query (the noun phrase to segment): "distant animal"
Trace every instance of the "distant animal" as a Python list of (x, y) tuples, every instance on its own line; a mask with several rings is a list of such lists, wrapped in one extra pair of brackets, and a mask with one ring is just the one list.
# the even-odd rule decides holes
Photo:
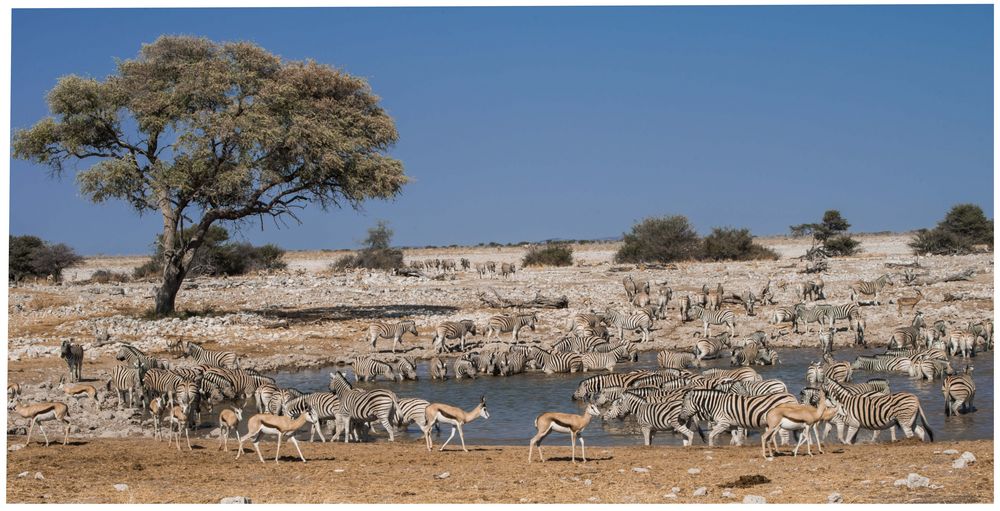
[(81, 375), (84, 351), (82, 345), (73, 343), (68, 340), (63, 340), (60, 347), (60, 357), (64, 359), (68, 367), (70, 380), (72, 382), (79, 382), (81, 379)]
[(369, 342), (373, 351), (376, 349), (376, 342), (378, 338), (393, 339), (392, 352), (395, 353), (396, 345), (402, 343), (403, 336), (407, 333), (411, 333), (415, 336), (419, 336), (414, 321), (410, 320), (405, 320), (395, 323), (390, 323), (379, 321), (369, 324)]
[(916, 289), (917, 296), (913, 297), (901, 297), (897, 299), (897, 312), (898, 316), (902, 316), (902, 308), (907, 307), (912, 311), (917, 304), (922, 300), (924, 296), (920, 290), (921, 289)]
[(880, 305), (879, 298), (879, 294), (885, 286), (894, 284), (889, 274), (885, 274), (873, 281), (859, 280), (850, 285), (851, 294), (850, 298), (852, 302), (858, 302), (859, 298), (864, 297), (873, 297), (875, 305)]

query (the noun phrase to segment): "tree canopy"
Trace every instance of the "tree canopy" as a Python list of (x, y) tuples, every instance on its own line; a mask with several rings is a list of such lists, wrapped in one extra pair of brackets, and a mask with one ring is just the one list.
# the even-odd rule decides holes
[[(15, 131), (13, 156), (46, 165), (60, 175), (71, 160), (91, 163), (76, 175), (78, 186), (86, 198), (98, 203), (115, 199), (125, 201), (139, 214), (156, 211), (163, 216), (164, 276), (157, 298), (157, 313), (172, 313), (174, 300), (194, 253), (213, 223), (254, 217), (297, 220), (296, 211), (312, 202), (324, 208), (346, 205), (357, 208), (368, 198), (393, 198), (407, 181), (401, 162), (386, 154), (399, 138), (394, 121), (381, 106), (366, 81), (330, 66), (310, 61), (286, 61), (249, 42), (217, 43), (201, 37), (165, 36), (142, 46), (137, 58), (119, 61), (116, 72), (102, 80), (72, 75), (62, 77), (46, 97), (51, 114), (28, 129)], [(195, 227), (190, 236), (180, 237), (185, 222)]]

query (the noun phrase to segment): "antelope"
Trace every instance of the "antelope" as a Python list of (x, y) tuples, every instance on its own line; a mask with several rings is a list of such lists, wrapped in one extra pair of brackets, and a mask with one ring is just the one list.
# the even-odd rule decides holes
[(63, 445), (67, 445), (70, 426), (68, 418), (68, 407), (64, 404), (60, 402), (44, 402), (40, 403), (25, 405), (17, 404), (14, 409), (20, 415), (31, 420), (26, 442), (25, 447), (29, 445), (32, 432), (37, 422), (45, 440), (46, 447), (49, 446), (49, 441), (43, 427), (40, 423), (45, 421), (56, 420), (63, 422), (65, 424)]
[(924, 296), (920, 290), (921, 289), (916, 289), (917, 296), (913, 297), (901, 297), (897, 299), (897, 313), (901, 318), (901, 312), (904, 307), (909, 307), (910, 311), (912, 311), (918, 303), (922, 300)]
[(457, 429), (462, 445), (463, 451), (469, 452), (464, 443), (462, 426), (481, 416), (485, 419), (489, 419), (489, 414), (487, 410), (485, 396), (481, 396), (480, 402), (471, 412), (466, 412), (457, 407), (441, 403), (431, 403), (425, 410), (425, 417), (424, 434), (428, 451), (432, 450), (433, 444), (430, 434), (431, 429), (439, 421), (453, 426), (452, 431), (448, 438), (438, 451), (443, 451), (445, 447), (453, 438)]
[[(766, 444), (769, 439), (774, 439), (775, 434), (782, 429), (792, 430), (805, 429), (804, 439), (807, 443), (807, 453), (812, 456), (811, 450), (812, 438), (808, 435), (811, 427), (816, 438), (819, 452), (823, 453), (821, 444), (816, 429), (816, 425), (819, 421), (832, 419), (838, 410), (834, 408), (828, 408), (825, 393), (820, 390), (818, 408), (807, 404), (787, 403), (781, 404), (768, 411), (765, 417), (767, 428), (761, 437), (762, 447), (762, 454), (765, 458), (774, 455)], [(803, 441), (801, 437), (792, 455), (797, 457), (797, 451)], [(778, 448), (775, 444), (775, 453)]]
[(67, 396), (76, 397), (89, 397), (94, 403), (97, 406), (96, 388), (92, 385), (88, 384), (67, 384), (65, 380), (65, 374), (60, 379), (59, 388), (63, 390)]
[(545, 461), (540, 444), (548, 434), (554, 431), (571, 434), (572, 462), (575, 463), (575, 447), (577, 437), (581, 445), (583, 463), (587, 461), (585, 455), (585, 445), (582, 433), (593, 417), (601, 414), (596, 405), (590, 404), (583, 415), (553, 412), (545, 412), (536, 417), (534, 424), (537, 430), (536, 434), (529, 443), (529, 463), (532, 462), (532, 449), (537, 445), (541, 462)]
[(238, 426), (243, 417), (242, 409), (235, 407), (223, 409), (219, 415), (220, 439), (220, 444), (218, 450), (224, 450), (228, 453), (228, 434), (231, 429), (237, 441), (239, 441)]
[[(181, 428), (183, 427), (188, 448), (192, 450), (189, 438), (188, 429), (188, 410), (186, 406), (174, 405), (170, 410), (169, 420), (171, 433), (175, 440), (177, 448), (180, 452), (179, 437)], [(174, 426), (176, 426), (176, 431), (174, 431)]]
[(253, 437), (253, 446), (263, 464), (264, 460), (259, 449), (259, 442), (261, 437), (266, 434), (277, 436), (277, 444), (275, 462), (279, 462), (281, 436), (287, 436), (295, 446), (301, 459), (305, 464), (306, 460), (302, 454), (297, 441), (292, 435), (308, 421), (316, 425), (319, 421), (316, 410), (310, 407), (308, 412), (301, 414), (296, 418), (266, 414), (256, 414), (247, 421), (248, 433), (239, 440), (237, 460), (243, 452), (242, 443)]
[(21, 395), (21, 387), (19, 383), (13, 382), (15, 383), (9, 383), (7, 387), (7, 394), (9, 403), (13, 403), (16, 398)]
[(150, 400), (148, 409), (152, 417), (154, 428), (154, 438), (158, 440), (162, 440), (162, 437), (159, 424), (163, 413), (165, 411), (164, 404), (161, 397)]

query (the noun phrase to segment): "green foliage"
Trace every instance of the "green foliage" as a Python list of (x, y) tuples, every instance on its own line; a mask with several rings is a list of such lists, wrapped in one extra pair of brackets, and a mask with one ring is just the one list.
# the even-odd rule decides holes
[(712, 233), (704, 238), (704, 249), (703, 258), (716, 261), (727, 260), (743, 261), (748, 260), (767, 259), (774, 260), (778, 259), (778, 254), (772, 250), (768, 248), (753, 242), (753, 237), (748, 229), (722, 228), (713, 228)]
[(694, 259), (701, 255), (701, 241), (686, 217), (678, 215), (656, 218), (648, 218), (633, 226), (631, 233), (624, 234), (624, 242), (615, 257), (615, 261), (620, 263), (665, 262)]
[(979, 206), (972, 204), (960, 204), (953, 207), (942, 221), (933, 229), (922, 229), (918, 231), (909, 245), (916, 254), (934, 254), (938, 255), (971, 253), (974, 249), (974, 245), (985, 244), (992, 248), (993, 242), (993, 221), (987, 218)]
[(524, 266), (569, 266), (573, 264), (573, 250), (568, 244), (560, 243), (547, 243), (543, 246), (532, 246), (524, 257), (522, 264)]
[(64, 244), (50, 244), (35, 236), (9, 236), (9, 279), (16, 282), (28, 276), (43, 277), (50, 275), (57, 279), (61, 279), (62, 271), (67, 268), (82, 262), (83, 258), (74, 252), (72, 248)]
[(89, 280), (91, 282), (100, 284), (128, 282), (130, 280), (129, 275), (104, 269), (99, 269), (92, 274)]
[[(255, 271), (281, 269), (288, 267), (283, 260), (284, 250), (272, 244), (256, 247), (246, 242), (229, 242), (229, 232), (221, 226), (212, 226), (205, 235), (203, 244), (196, 250), (188, 265), (190, 275), (240, 275)], [(156, 250), (151, 260), (133, 270), (133, 278), (149, 278), (162, 273), (166, 256), (163, 238), (160, 234), (155, 244)], [(193, 227), (182, 231), (180, 236), (175, 238), (175, 245), (179, 246), (187, 242), (198, 231)]]
[(829, 255), (849, 256), (858, 252), (860, 244), (847, 234), (850, 224), (841, 214), (838, 210), (826, 210), (820, 223), (808, 223), (790, 226), (791, 236), (798, 237), (811, 234), (816, 241), (823, 247), (825, 253)]
[(834, 256), (849, 256), (858, 252), (859, 242), (848, 235), (839, 235), (827, 239), (823, 246), (827, 253)]
[(385, 221), (380, 220), (375, 227), (369, 229), (367, 238), (361, 243), (365, 246), (355, 254), (344, 255), (331, 265), (332, 269), (340, 271), (353, 268), (379, 269), (387, 271), (404, 267), (402, 250), (390, 248), (393, 232)]

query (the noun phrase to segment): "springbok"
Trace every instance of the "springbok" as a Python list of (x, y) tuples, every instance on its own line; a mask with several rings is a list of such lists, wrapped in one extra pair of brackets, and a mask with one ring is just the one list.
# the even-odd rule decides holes
[[(189, 438), (188, 427), (188, 411), (187, 406), (175, 405), (170, 410), (169, 418), (171, 433), (173, 435), (178, 451), (182, 450), (179, 444), (180, 431), (183, 427), (188, 448), (192, 450)], [(174, 431), (175, 425), (177, 429)]]
[(489, 419), (489, 414), (487, 410), (485, 396), (481, 396), (480, 402), (473, 410), (466, 412), (457, 407), (441, 403), (431, 403), (425, 410), (425, 417), (424, 434), (428, 451), (432, 450), (433, 444), (430, 435), (431, 428), (439, 421), (453, 426), (451, 433), (439, 450), (442, 451), (454, 436), (457, 428), (464, 452), (469, 452), (464, 443), (462, 426), (481, 416), (485, 419)]
[(913, 297), (905, 296), (897, 299), (897, 312), (898, 316), (902, 317), (902, 310), (904, 307), (908, 307), (912, 313), (915, 307), (924, 297), (920, 289), (916, 289), (917, 296)]
[(237, 441), (239, 441), (238, 426), (243, 417), (242, 409), (235, 407), (223, 409), (219, 414), (220, 444), (218, 450), (224, 450), (228, 453), (228, 434), (231, 429)]
[(585, 446), (582, 433), (593, 417), (601, 414), (596, 405), (590, 404), (583, 415), (553, 412), (545, 412), (536, 417), (534, 424), (537, 430), (536, 434), (529, 443), (529, 463), (532, 462), (532, 449), (537, 445), (541, 462), (545, 461), (540, 444), (548, 434), (554, 431), (571, 434), (572, 462), (575, 463), (575, 447), (577, 437), (581, 445), (583, 463), (586, 463)]
[(97, 407), (98, 405), (96, 394), (97, 392), (95, 386), (88, 384), (67, 384), (65, 375), (60, 377), (59, 388), (64, 391), (67, 396), (78, 398), (79, 397), (89, 397)]
[[(817, 408), (807, 404), (788, 403), (779, 405), (768, 411), (765, 417), (767, 428), (761, 437), (762, 447), (762, 455), (766, 458), (773, 455), (769, 446), (765, 445), (769, 439), (773, 439), (780, 430), (804, 430), (804, 438), (800, 438), (793, 452), (793, 456), (797, 456), (797, 451), (803, 441), (807, 441), (807, 453), (812, 456), (811, 449), (812, 439), (810, 435), (810, 428), (816, 437), (819, 453), (823, 452), (816, 426), (820, 420), (831, 420), (837, 412), (838, 408), (828, 407), (825, 394), (821, 389)], [(774, 453), (778, 450), (776, 439)]]
[(287, 436), (295, 446), (304, 464), (306, 460), (302, 454), (297, 441), (292, 435), (308, 421), (312, 424), (316, 424), (319, 420), (316, 410), (310, 407), (308, 411), (294, 418), (269, 414), (256, 414), (247, 421), (248, 431), (247, 435), (240, 437), (237, 460), (243, 452), (242, 443), (253, 436), (253, 446), (263, 464), (264, 460), (259, 449), (259, 442), (261, 437), (266, 434), (277, 436), (277, 444), (275, 462), (278, 463), (280, 452), (280, 443), (282, 436)]
[(162, 396), (158, 398), (151, 399), (149, 404), (148, 409), (152, 418), (154, 429), (154, 439), (161, 440), (162, 438), (160, 427), (160, 421), (162, 420), (162, 416), (165, 409)]
[(40, 403), (25, 405), (17, 404), (14, 409), (16, 413), (31, 420), (26, 442), (25, 447), (30, 443), (31, 434), (37, 422), (45, 440), (46, 447), (50, 444), (43, 427), (40, 423), (45, 421), (56, 420), (63, 422), (65, 424), (63, 445), (67, 445), (70, 426), (68, 418), (68, 408), (65, 404), (58, 402), (44, 402)]

